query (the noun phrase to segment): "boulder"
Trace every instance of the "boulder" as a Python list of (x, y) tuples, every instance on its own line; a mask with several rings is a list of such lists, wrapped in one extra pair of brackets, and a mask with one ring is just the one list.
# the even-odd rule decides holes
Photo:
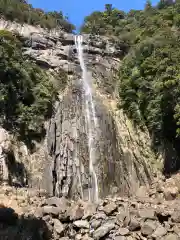
[(118, 233), (119, 234), (122, 236), (125, 236), (129, 234), (129, 230), (126, 228), (119, 228)]
[(84, 220), (78, 220), (74, 222), (73, 223), (73, 224), (75, 227), (89, 229), (90, 224), (89, 223), (88, 221)]
[(113, 223), (111, 223), (107, 222), (109, 223), (104, 223), (104, 224), (94, 231), (93, 235), (93, 239), (99, 240), (101, 238), (108, 234), (111, 230), (115, 228), (115, 224)]
[(102, 220), (93, 220), (91, 223), (91, 228), (96, 229), (101, 225)]
[(156, 228), (156, 222), (149, 220), (147, 220), (147, 221), (143, 223), (141, 227), (141, 231), (142, 235), (147, 236), (153, 235), (152, 234)]
[(118, 206), (113, 202), (109, 204), (108, 204), (105, 206), (104, 206), (102, 210), (108, 215), (112, 214), (116, 209), (117, 211)]
[(44, 215), (48, 215), (49, 214), (54, 216), (58, 216), (61, 211), (60, 210), (58, 207), (48, 206), (44, 206), (42, 209)]
[(179, 191), (177, 187), (176, 186), (172, 186), (170, 187), (164, 188), (164, 196), (166, 200), (171, 200), (175, 199), (178, 195)]
[(154, 233), (152, 235), (153, 238), (158, 239), (161, 237), (165, 236), (167, 234), (167, 230), (162, 226), (158, 226)]
[(53, 219), (54, 225), (54, 229), (60, 236), (62, 234), (65, 228), (64, 227), (62, 223), (57, 219)]
[(139, 212), (139, 217), (143, 219), (155, 219), (155, 210), (151, 208), (147, 208), (143, 209), (140, 209)]
[(139, 229), (140, 229), (140, 223), (138, 219), (134, 217), (131, 217), (129, 225), (129, 230), (131, 231), (135, 231)]
[(73, 221), (77, 220), (82, 219), (82, 218), (84, 215), (84, 211), (83, 207), (75, 204), (71, 206), (67, 211), (66, 215), (69, 219)]
[(170, 233), (172, 234), (169, 234), (166, 236), (160, 239), (163, 240), (179, 240), (179, 238), (176, 234)]
[(56, 197), (50, 197), (52, 198), (48, 198), (46, 201), (46, 204), (50, 206), (58, 207), (59, 208), (61, 212), (65, 212), (70, 205), (69, 201), (64, 197), (60, 198)]

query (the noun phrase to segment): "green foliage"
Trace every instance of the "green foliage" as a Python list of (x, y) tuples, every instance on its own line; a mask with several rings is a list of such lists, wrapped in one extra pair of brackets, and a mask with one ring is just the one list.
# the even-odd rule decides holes
[(27, 2), (23, 0), (22, 1), (16, 0), (0, 0), (0, 15), (4, 17), (8, 20), (14, 21), (12, 20), (14, 20), (21, 23), (26, 23), (34, 25), (39, 25), (42, 27), (51, 29), (54, 28), (59, 27), (63, 29), (68, 32), (72, 32), (75, 28), (75, 26), (70, 23), (69, 22), (67, 18), (68, 17), (64, 17), (62, 12), (55, 12), (57, 11), (51, 12), (45, 12), (41, 9), (33, 8), (31, 4), (27, 4)]
[(17, 37), (12, 35), (12, 33), (2, 30), (4, 31), (0, 31), (0, 124), (9, 130), (15, 133), (25, 141), (42, 136), (44, 120), (49, 117), (52, 112), (53, 101), (55, 100), (57, 93), (51, 81), (50, 82), (47, 74), (36, 65), (22, 55), (21, 44)]
[[(180, 80), (180, 35), (177, 28), (179, 25), (179, 16), (180, 7), (179, 3), (173, 4), (169, 2), (165, 2), (161, 1), (158, 5), (158, 8), (152, 7), (150, 12), (146, 7), (145, 10), (137, 13), (135, 11), (135, 17), (139, 18), (137, 23), (136, 21), (130, 23), (130, 28), (135, 37), (128, 55), (124, 58), (122, 66), (120, 70), (120, 82), (119, 93), (122, 100), (121, 105), (130, 117), (138, 124), (142, 125), (145, 123), (148, 127), (151, 133), (155, 134), (156, 140), (167, 139), (171, 142), (177, 141), (180, 137)], [(165, 4), (163, 6), (159, 7), (161, 3)]]
[(105, 6), (105, 10), (104, 12), (100, 12), (98, 11), (94, 12), (89, 16), (88, 16), (85, 18), (83, 26), (81, 28), (81, 32), (95, 34), (105, 35), (110, 35), (115, 32), (118, 31), (120, 31), (124, 25), (122, 19), (124, 19), (125, 15), (125, 13), (124, 12), (119, 10), (112, 7), (112, 4), (106, 4)]

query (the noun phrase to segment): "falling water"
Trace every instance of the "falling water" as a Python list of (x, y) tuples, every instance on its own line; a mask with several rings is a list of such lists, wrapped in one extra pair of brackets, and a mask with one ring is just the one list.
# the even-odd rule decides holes
[(97, 120), (94, 103), (92, 95), (92, 85), (90, 77), (88, 75), (85, 64), (83, 56), (83, 47), (82, 45), (83, 41), (83, 37), (81, 36), (76, 36), (75, 39), (76, 47), (80, 64), (82, 71), (82, 78), (83, 86), (85, 94), (85, 112), (86, 120), (88, 135), (89, 158), (89, 173), (91, 178), (91, 182), (92, 186), (89, 189), (89, 200), (95, 202), (97, 202), (99, 197), (98, 188), (98, 184), (97, 177), (96, 173), (94, 169), (95, 160), (95, 147), (94, 145), (95, 143), (93, 135), (93, 130), (96, 130), (97, 126)]

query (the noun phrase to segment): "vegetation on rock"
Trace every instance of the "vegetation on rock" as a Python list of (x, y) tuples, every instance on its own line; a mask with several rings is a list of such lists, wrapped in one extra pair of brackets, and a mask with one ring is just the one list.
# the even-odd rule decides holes
[(0, 125), (13, 132), (26, 141), (42, 136), (44, 120), (50, 115), (52, 111), (53, 102), (56, 98), (57, 92), (45, 71), (44, 71), (34, 63), (23, 56), (21, 42), (18, 37), (7, 31), (1, 29), (0, 34)]
[(34, 25), (40, 25), (41, 27), (50, 29), (58, 27), (68, 32), (72, 32), (75, 28), (75, 26), (68, 21), (67, 17), (65, 17), (61, 11), (59, 12), (55, 11), (51, 12), (45, 12), (41, 9), (33, 8), (31, 4), (28, 4), (26, 0), (0, 0), (0, 16), (5, 17), (5, 19), (22, 23), (26, 23)]
[(179, 29), (180, 25), (180, 1), (170, 1), (161, 0), (156, 6), (152, 6), (151, 2), (148, 0), (145, 6), (144, 10), (132, 10), (127, 13), (115, 9), (110, 5), (106, 5), (105, 12), (96, 12), (85, 18), (85, 22), (82, 28), (82, 32), (106, 35), (114, 35), (119, 39), (123, 40), (127, 44), (129, 49), (128, 53), (122, 60), (119, 75), (119, 87), (120, 105), (133, 120), (137, 125), (144, 126), (146, 123), (154, 141), (154, 147), (163, 144), (168, 150), (167, 158), (174, 159), (168, 167), (168, 171), (174, 171), (180, 167), (180, 161), (178, 160), (180, 156), (179, 146), (180, 142), (180, 33)]

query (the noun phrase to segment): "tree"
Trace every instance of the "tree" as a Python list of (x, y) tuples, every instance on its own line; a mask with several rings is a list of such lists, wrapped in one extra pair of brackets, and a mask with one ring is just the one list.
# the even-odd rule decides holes
[(151, 0), (147, 0), (145, 6), (145, 11), (153, 10), (152, 9), (152, 4)]
[(112, 6), (112, 4), (105, 4), (105, 11), (110, 15), (113, 9)]

